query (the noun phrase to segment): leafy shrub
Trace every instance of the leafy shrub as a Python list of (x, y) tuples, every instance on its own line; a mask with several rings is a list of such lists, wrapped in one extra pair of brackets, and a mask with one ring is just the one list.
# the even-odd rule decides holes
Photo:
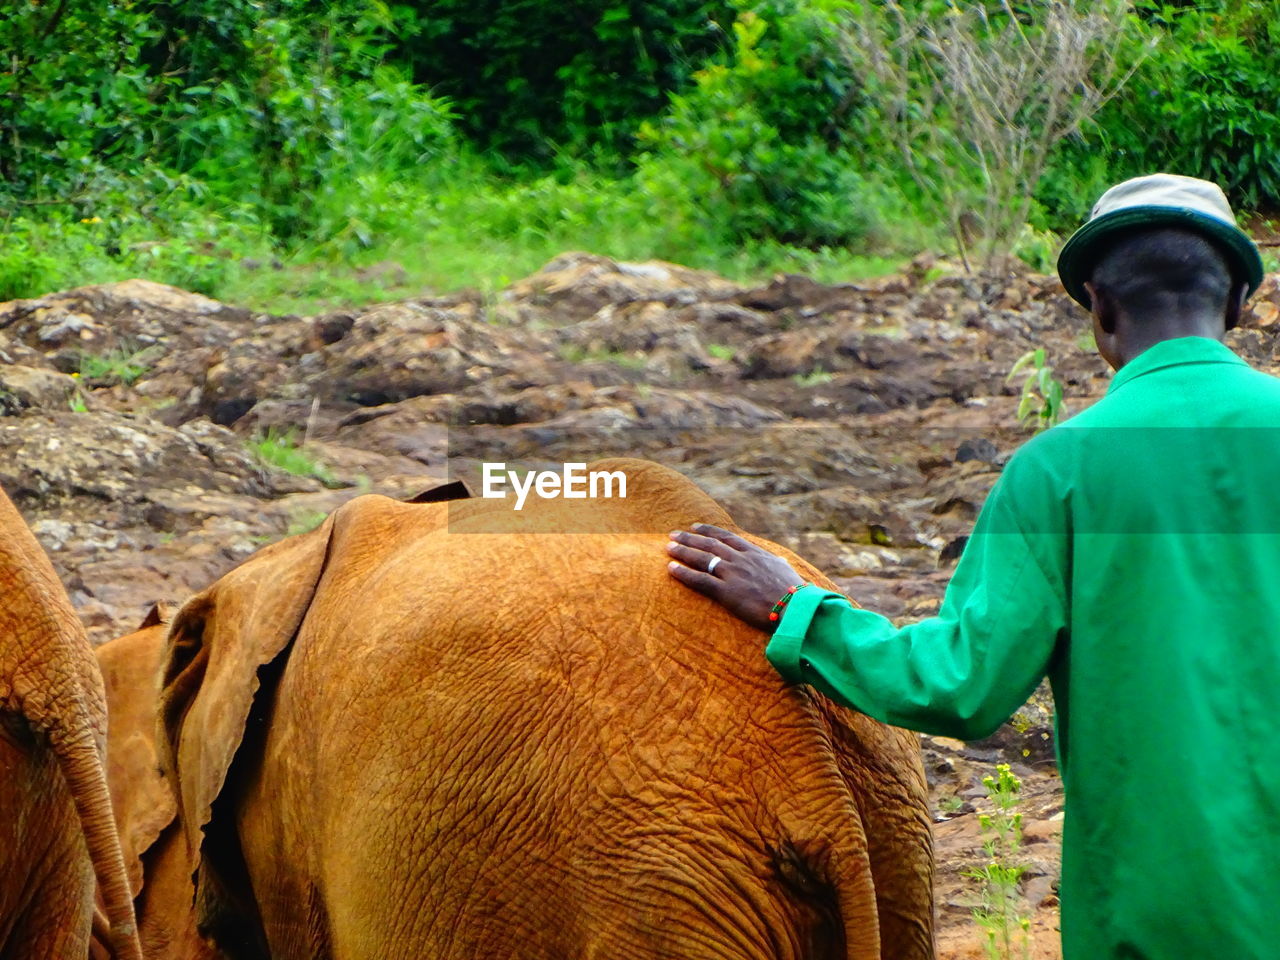
[[(638, 165), (638, 178), (658, 217), (686, 231), (720, 236), (732, 242), (768, 238), (804, 246), (844, 244), (864, 238), (871, 227), (866, 188), (858, 170), (846, 114), (853, 113), (857, 98), (831, 22), (805, 7), (776, 5), (772, 22), (748, 10), (732, 25), (736, 44), (731, 56), (696, 73), (694, 90), (672, 96), (668, 113), (659, 121), (641, 126), (640, 137), (650, 150)], [(763, 41), (771, 30), (779, 36), (768, 45)]]
[[(406, 71), (383, 62), (397, 22), (384, 4), (362, 0), (330, 0), (322, 7), (300, 0), (194, 0), (181, 4), (160, 0), (123, 4), (108, 0), (54, 5), (20, 0), (17, 15), (0, 18), (0, 49), (16, 51), (0, 76), (0, 102), (6, 106), (5, 135), (0, 141), (0, 213), (24, 214), (29, 206), (66, 202), (50, 218), (100, 215), (142, 202), (131, 218), (166, 215), (144, 194), (201, 191), (278, 238), (346, 233), (357, 245), (366, 244), (375, 228), (366, 203), (357, 215), (351, 208), (353, 182), (375, 171), (381, 177), (416, 169), (452, 145), (450, 105), (409, 80)], [(190, 268), (192, 282), (215, 286), (222, 263), (201, 256), (199, 242), (156, 249), (178, 267)]]
[(663, 109), (667, 92), (685, 87), (695, 67), (725, 41), (722, 25), (733, 18), (728, 3), (702, 0), (585, 0), (575, 3), (551, 3), (544, 0), (419, 0), (397, 9), (413, 16), (392, 56), (410, 65), (414, 80), (431, 85), (457, 103), (460, 126), (483, 146), (494, 146), (512, 156), (551, 158), (551, 143), (601, 144), (625, 152), (630, 149), (630, 138), (640, 120)]
[(3, 135), (0, 139), (0, 210), (55, 196), (73, 196), (83, 193), (108, 172), (129, 166), (146, 153), (151, 135), (149, 124), (158, 111), (150, 97), (152, 81), (139, 61), (141, 47), (153, 33), (147, 17), (135, 5), (99, 1), (83, 3), (41, 3), (36, 0), (9, 0), (0, 19), (0, 46), (5, 64), (0, 73), (0, 102), (3, 106)]
[(238, 49), (238, 66), (233, 76), (186, 88), (176, 96), (176, 107), (190, 114), (173, 143), (172, 160), (178, 169), (208, 183), (217, 192), (244, 197), (275, 236), (285, 238), (318, 233), (329, 237), (346, 229), (366, 244), (373, 229), (344, 204), (352, 180), (374, 169), (384, 174), (413, 170), (451, 145), (450, 106), (409, 81), (404, 71), (382, 63), (381, 21), (355, 16), (335, 3), (322, 15), (255, 19), (247, 13), (231, 24), (217, 21), (232, 36), (225, 42)]
[(1167, 55), (1134, 85), (1127, 112), (1134, 131), (1141, 131), (1141, 165), (1168, 168), (1217, 181), (1244, 207), (1255, 209), (1280, 203), (1280, 21), (1276, 20), (1274, 3), (1213, 4), (1209, 8), (1167, 12), (1173, 19), (1171, 43), (1166, 44)]
[(59, 263), (37, 239), (40, 232), (36, 226), (25, 220), (19, 220), (5, 233), (4, 242), (0, 244), (0, 301), (33, 296), (56, 287), (62, 275), (59, 267)]
[(1105, 187), (1131, 176), (1160, 171), (1203, 177), (1221, 184), (1238, 207), (1247, 210), (1273, 210), (1280, 206), (1280, 23), (1270, 0), (1204, 0), (1197, 4), (1141, 3), (1140, 10), (1149, 30), (1161, 39), (1154, 55), (1139, 68), (1124, 91), (1101, 110), (1080, 137), (1063, 146), (1038, 197), (1046, 211), (1045, 221), (1064, 228), (1076, 225)]

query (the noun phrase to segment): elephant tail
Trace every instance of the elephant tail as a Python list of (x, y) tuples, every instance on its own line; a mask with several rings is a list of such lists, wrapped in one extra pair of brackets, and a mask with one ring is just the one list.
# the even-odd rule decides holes
[(835, 851), (829, 866), (839, 908), (840, 921), (843, 927), (846, 960), (881, 960), (882, 941), (875, 887), (868, 865), (861, 856), (848, 856), (846, 851)]
[(798, 874), (809, 879), (799, 885), (805, 899), (819, 903), (826, 921), (821, 939), (825, 946), (824, 956), (839, 957), (843, 960), (882, 960), (882, 930), (875, 881), (871, 871), (867, 839), (856, 805), (840, 783), (838, 793), (824, 799), (828, 816), (815, 818), (810, 808), (793, 805), (790, 797), (780, 810), (780, 818)]
[(78, 736), (73, 734), (70, 738), (51, 737), (52, 746), (75, 806), (83, 831), (89, 855), (103, 900), (107, 944), (115, 960), (143, 960), (133, 906), (133, 900), (112, 809), (104, 766), (91, 734), (86, 730)]

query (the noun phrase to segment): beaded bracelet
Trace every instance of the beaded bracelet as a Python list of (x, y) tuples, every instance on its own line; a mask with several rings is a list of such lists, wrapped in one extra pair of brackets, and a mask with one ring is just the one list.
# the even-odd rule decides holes
[(809, 585), (806, 581), (788, 588), (787, 592), (773, 605), (769, 614), (769, 619), (771, 622), (778, 621), (791, 598), (800, 588)]

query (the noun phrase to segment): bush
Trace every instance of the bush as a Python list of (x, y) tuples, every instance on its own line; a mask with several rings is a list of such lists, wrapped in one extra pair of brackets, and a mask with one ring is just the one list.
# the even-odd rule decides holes
[(623, 154), (631, 150), (631, 137), (642, 118), (661, 111), (669, 91), (684, 89), (697, 65), (722, 46), (732, 10), (726, 3), (701, 0), (587, 0), (575, 3), (555, 3), (544, 0), (419, 0), (396, 9), (413, 15), (392, 57), (409, 65), (415, 80), (429, 85), (457, 102), (460, 127), (483, 146), (492, 146), (514, 157), (551, 159), (554, 143), (583, 145), (600, 144)]
[(1016, 244), (1030, 213), (1032, 194), (1043, 174), (1050, 149), (1096, 113), (1129, 79), (1131, 65), (1146, 52), (1142, 42), (1131, 39), (1140, 29), (1126, 0), (1057, 0), (1053, 3), (1015, 4), (1009, 0), (988, 4), (957, 4), (935, 0), (829, 0), (841, 12), (847, 40), (869, 78), (868, 93), (875, 104), (879, 126), (928, 211), (948, 226), (966, 265), (998, 270)]
[[(319, 10), (304, 0), (196, 0), (178, 5), (167, 0), (123, 4), (105, 0), (53, 5), (24, 0), (17, 16), (0, 19), (0, 49), (17, 51), (0, 77), (0, 99), (12, 116), (0, 144), (0, 214), (63, 201), (67, 207), (50, 211), (50, 219), (102, 215), (124, 197), (163, 218), (141, 188), (141, 180), (165, 197), (175, 189), (215, 196), (241, 223), (254, 222), (279, 239), (345, 233), (366, 244), (374, 226), (350, 210), (353, 183), (372, 171), (384, 179), (410, 171), (453, 147), (450, 105), (409, 80), (406, 71), (383, 62), (396, 24), (385, 5), (357, 0), (332, 0)], [(198, 247), (160, 250), (185, 265), (202, 259)], [(197, 280), (219, 266), (206, 258), (195, 272)]]
[(452, 144), (450, 105), (409, 80), (404, 70), (383, 63), (389, 21), (352, 12), (350, 3), (332, 3), (321, 15), (307, 15), (295, 0), (279, 16), (263, 18), (235, 3), (206, 15), (212, 31), (233, 53), (234, 72), (220, 79), (213, 75), (175, 95), (175, 108), (186, 114), (167, 158), (177, 169), (207, 183), (216, 193), (244, 198), (274, 235), (286, 239), (304, 235), (329, 237), (347, 229), (358, 241), (367, 241), (372, 229), (342, 202), (354, 180), (373, 169), (384, 175), (413, 171)]
[(641, 128), (640, 139), (649, 150), (639, 163), (637, 176), (658, 217), (678, 228), (735, 243), (748, 239), (769, 239), (809, 247), (852, 243), (865, 237), (871, 226), (866, 187), (860, 175), (851, 118), (858, 119), (858, 92), (830, 21), (803, 6), (772, 6), (773, 21), (746, 10), (733, 25), (735, 44), (731, 55), (696, 73), (694, 90), (673, 96), (666, 116)]
[(41, 231), (29, 221), (19, 220), (5, 232), (0, 249), (0, 301), (36, 296), (40, 293), (58, 287), (62, 275), (58, 261), (39, 240)]
[(1240, 210), (1273, 210), (1280, 208), (1280, 21), (1276, 21), (1273, 3), (1256, 0), (1209, 0), (1198, 5), (1141, 4), (1141, 14), (1161, 40), (1155, 54), (1140, 67), (1124, 91), (1097, 114), (1095, 121), (1060, 151), (1038, 197), (1046, 211), (1045, 221), (1066, 229), (1079, 223), (1105, 187), (1128, 177), (1159, 171), (1202, 177), (1220, 183)]
[(101, 177), (137, 162), (148, 150), (151, 123), (158, 112), (151, 98), (151, 79), (139, 61), (141, 47), (153, 35), (147, 17), (130, 3), (40, 3), (35, 0), (8, 0), (0, 24), (0, 48), (5, 66), (0, 72), (0, 130), (0, 210), (20, 208), (31, 202), (85, 193)]

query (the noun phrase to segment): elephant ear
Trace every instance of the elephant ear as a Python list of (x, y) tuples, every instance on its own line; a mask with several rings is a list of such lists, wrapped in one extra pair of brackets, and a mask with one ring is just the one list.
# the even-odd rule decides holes
[(467, 485), (462, 480), (455, 480), (425, 490), (402, 502), (413, 504), (421, 504), (452, 501), (462, 499), (471, 499), (473, 495)]
[(139, 632), (149, 627), (167, 624), (172, 620), (174, 607), (170, 602), (161, 600), (154, 603), (138, 627)]
[[(174, 775), (179, 808), (192, 862), (196, 863), (197, 909), (202, 928), (217, 925), (236, 885), (226, 875), (239, 853), (226, 850), (226, 836), (213, 821), (215, 802), (223, 789), (245, 735), (246, 725), (260, 685), (260, 670), (284, 655), (304, 620), (324, 568), (334, 519), (331, 515), (319, 529), (264, 548), (181, 607), (170, 626), (163, 659), (159, 713), (162, 753), (167, 753), (166, 766)], [(220, 842), (208, 842), (215, 831)]]
[(165, 626), (170, 614), (167, 606), (156, 604), (136, 632), (106, 642), (95, 651), (106, 689), (108, 705), (108, 737), (107, 756), (108, 784), (130, 886), (136, 899), (144, 882), (142, 857), (176, 816), (176, 805), (171, 786), (163, 772), (156, 740), (156, 712), (161, 658), (165, 647)]

